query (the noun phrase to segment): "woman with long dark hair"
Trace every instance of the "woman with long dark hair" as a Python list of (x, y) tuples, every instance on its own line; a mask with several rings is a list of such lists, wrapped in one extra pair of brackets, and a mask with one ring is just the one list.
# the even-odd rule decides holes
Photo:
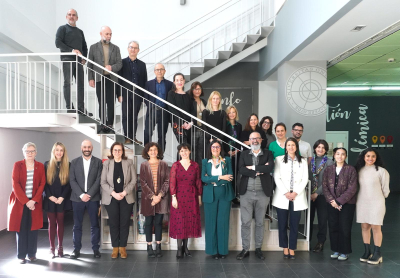
[[(357, 223), (361, 223), (363, 243), (364, 242), (365, 251), (359, 261), (364, 262), (375, 265), (383, 262), (380, 249), (382, 242), (382, 233), (381, 228), (386, 211), (385, 202), (385, 198), (387, 198), (390, 192), (389, 185), (390, 177), (388, 172), (384, 167), (384, 165), (380, 155), (375, 149), (368, 148), (360, 153), (355, 167), (358, 173), (358, 179), (360, 187), (357, 197), (356, 210), (357, 208)], [(373, 254), (370, 250), (371, 230), (372, 229), (374, 244), (375, 245)]]
[(266, 148), (269, 149), (269, 146), (271, 142), (276, 141), (276, 137), (275, 136), (272, 132), (273, 128), (273, 124), (274, 122), (271, 116), (266, 116), (262, 118), (259, 125), (260, 125), (260, 127), (264, 132), (267, 138), (267, 144)]
[(344, 261), (348, 259), (349, 255), (352, 251), (351, 244), (351, 232), (353, 219), (355, 210), (357, 186), (357, 173), (354, 167), (346, 163), (347, 151), (345, 148), (334, 148), (334, 160), (335, 164), (327, 167), (324, 172), (323, 181), (323, 190), (325, 198), (328, 204), (328, 221), (331, 249), (333, 253), (331, 256), (332, 259), (337, 259), (340, 261)]
[(221, 142), (215, 138), (208, 146), (206, 158), (202, 162), (202, 180), (204, 184), (203, 191), (203, 197), (205, 217), (205, 224), (206, 254), (212, 255), (213, 259), (225, 258), (228, 253), (229, 231), (229, 225), (231, 202), (235, 195), (231, 183), (233, 176), (230, 157), (225, 157)]
[(114, 142), (110, 149), (110, 155), (108, 160), (104, 161), (103, 168), (101, 176), (102, 202), (106, 209), (109, 217), (108, 220), (110, 228), (111, 241), (113, 249), (111, 256), (113, 259), (117, 258), (119, 253), (122, 259), (127, 259), (127, 254), (126, 249), (129, 232), (130, 220), (133, 209), (133, 205), (135, 201), (136, 192), (135, 190), (137, 178), (134, 162), (126, 157), (123, 143), (118, 142)]
[(334, 164), (334, 163), (331, 159), (327, 157), (327, 153), (329, 150), (329, 145), (324, 139), (320, 139), (315, 142), (313, 147), (314, 151), (314, 155), (311, 160), (311, 176), (312, 174), (311, 182), (312, 186), (311, 193), (310, 228), (310, 242), (313, 234), (313, 224), (315, 216), (315, 212), (317, 211), (318, 219), (318, 233), (317, 235), (318, 241), (316, 245), (313, 249), (313, 252), (322, 252), (324, 244), (326, 240), (328, 222), (328, 217), (327, 204), (325, 198), (323, 194), (323, 190), (322, 185), (324, 172), (327, 167)]
[[(294, 138), (288, 138), (285, 143), (285, 155), (276, 157), (275, 162), (274, 176), (276, 187), (273, 197), (272, 205), (276, 207), (278, 219), (279, 239), (279, 245), (283, 250), (285, 259), (295, 259), (295, 251), (297, 247), (297, 243), (298, 229), (301, 216), (301, 211), (307, 209), (308, 205), (305, 188), (308, 182), (308, 168), (307, 161), (300, 156), (298, 141)], [(290, 220), (290, 226), (289, 241), (287, 236), (288, 222), (288, 217)]]
[[(171, 91), (168, 92), (167, 97), (167, 101), (177, 107), (191, 114), (191, 115), (195, 115), (193, 108), (193, 101), (189, 95), (184, 90), (185, 79), (183, 73), (176, 73), (173, 78), (174, 85)], [(174, 115), (171, 115), (171, 122), (174, 133), (179, 144), (184, 143), (191, 143), (191, 134), (190, 130), (193, 124), (192, 118), (179, 110), (178, 110), (171, 106), (168, 106), (168, 110)]]
[(69, 199), (71, 192), (71, 188), (69, 182), (69, 169), (70, 163), (65, 145), (57, 141), (53, 146), (51, 153), (51, 159), (44, 164), (46, 175), (46, 180), (45, 191), (46, 195), (43, 206), (47, 213), (49, 224), (48, 230), (50, 245), (50, 253), (53, 259), (55, 256), (55, 236), (57, 233), (58, 243), (58, 256), (63, 258), (63, 247), (64, 225), (64, 211), (68, 209), (72, 209), (72, 205)]
[(259, 122), (257, 114), (253, 113), (248, 117), (248, 118), (244, 129), (241, 134), (240, 142), (241, 141), (248, 146), (252, 145), (251, 144), (249, 140), (249, 137), (252, 132), (256, 132), (260, 133), (262, 139), (261, 148), (261, 149), (265, 149), (267, 145), (267, 138), (265, 134), (259, 126), (258, 127)]
[(285, 148), (284, 148), (286, 140), (287, 140), (286, 135), (286, 126), (285, 124), (280, 122), (275, 125), (275, 132), (277, 139), (269, 144), (268, 147), (269, 149), (272, 153), (275, 159), (277, 157), (285, 154)]
[[(140, 177), (142, 190), (141, 207), (141, 214), (146, 217), (144, 226), (146, 237), (148, 257), (162, 257), (161, 249), (162, 231), (162, 226), (164, 214), (168, 213), (168, 195), (167, 195), (169, 188), (169, 168), (167, 163), (163, 161), (163, 154), (162, 150), (158, 144), (154, 142), (148, 142), (142, 152), (142, 157), (147, 160), (143, 162), (140, 167)], [(153, 237), (153, 226), (154, 228), (156, 243), (156, 251), (155, 253), (152, 247)]]

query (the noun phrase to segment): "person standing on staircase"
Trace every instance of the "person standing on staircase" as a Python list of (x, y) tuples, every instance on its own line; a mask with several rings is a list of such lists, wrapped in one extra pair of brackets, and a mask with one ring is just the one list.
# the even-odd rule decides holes
[(89, 59), (107, 69), (107, 71), (100, 68), (89, 62), (88, 65), (88, 77), (90, 86), (96, 89), (96, 93), (99, 105), (99, 117), (103, 126), (102, 131), (108, 133), (113, 126), (114, 122), (114, 101), (117, 96), (120, 103), (121, 101), (121, 97), (120, 90), (115, 90), (118, 79), (115, 75), (110, 74), (110, 72), (118, 73), (122, 66), (122, 61), (119, 47), (111, 43), (112, 32), (109, 26), (102, 26), (100, 32), (101, 40), (90, 47), (89, 54)]
[[(138, 123), (138, 116), (145, 93), (141, 89), (135, 88), (127, 82), (119, 78), (119, 84), (121, 85), (122, 99), (122, 121), (125, 137), (129, 137), (125, 141), (126, 144), (133, 144), (133, 139), (136, 144), (142, 145), (141, 141), (137, 140), (136, 135)], [(144, 88), (147, 81), (147, 72), (145, 63), (137, 58), (139, 51), (139, 43), (136, 41), (131, 41), (128, 45), (128, 57), (122, 60), (122, 68), (119, 73), (120, 76), (129, 81), (142, 88)]]
[(66, 105), (68, 112), (76, 112), (71, 109), (75, 109), (71, 100), (71, 85), (72, 81), (71, 74), (75, 79), (78, 86), (77, 101), (78, 112), (85, 113), (84, 104), (84, 77), (83, 66), (87, 61), (79, 57), (76, 59), (76, 54), (86, 57), (88, 50), (83, 31), (76, 27), (76, 21), (78, 21), (78, 12), (74, 9), (69, 9), (66, 14), (67, 24), (60, 26), (57, 31), (55, 43), (56, 47), (60, 49), (61, 52), (68, 52), (75, 53), (72, 55), (62, 55), (61, 58), (63, 70), (64, 83), (63, 88)]
[[(165, 150), (166, 142), (166, 135), (168, 128), (169, 119), (170, 117), (167, 108), (166, 104), (160, 100), (147, 94), (145, 95), (146, 101), (147, 110), (145, 122), (144, 141), (145, 145), (150, 142), (152, 137), (155, 126), (157, 123), (158, 143), (164, 153)], [(164, 78), (166, 71), (164, 65), (158, 62), (155, 66), (154, 71), (156, 78), (152, 80), (147, 81), (145, 85), (145, 89), (150, 92), (165, 100), (166, 100), (168, 92), (172, 89), (173, 83), (170, 81)]]

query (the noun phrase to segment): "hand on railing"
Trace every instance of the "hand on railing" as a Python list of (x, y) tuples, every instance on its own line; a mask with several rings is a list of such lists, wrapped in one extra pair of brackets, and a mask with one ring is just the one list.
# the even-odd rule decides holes
[(95, 80), (89, 80), (89, 85), (90, 87), (95, 88)]

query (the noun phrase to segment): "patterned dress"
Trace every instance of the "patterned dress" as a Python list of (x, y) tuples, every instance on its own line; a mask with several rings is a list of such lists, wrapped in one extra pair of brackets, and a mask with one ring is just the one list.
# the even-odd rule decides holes
[(178, 202), (178, 208), (174, 209), (171, 202), (170, 215), (170, 237), (176, 239), (196, 238), (201, 237), (201, 223), (198, 196), (202, 196), (202, 185), (200, 172), (198, 164), (192, 160), (188, 169), (186, 171), (178, 160), (172, 166), (170, 174), (170, 191), (171, 195), (175, 194)]

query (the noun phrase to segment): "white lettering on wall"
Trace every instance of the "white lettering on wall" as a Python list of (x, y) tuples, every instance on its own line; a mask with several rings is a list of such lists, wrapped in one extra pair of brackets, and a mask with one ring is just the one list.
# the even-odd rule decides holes
[(232, 105), (239, 104), (242, 100), (238, 98), (236, 99), (234, 99), (234, 92), (232, 91), (229, 98), (228, 97), (222, 98), (221, 103), (222, 104), (224, 104), (228, 106)]
[(329, 106), (328, 104), (327, 115), (327, 122), (329, 122), (338, 118), (345, 119), (349, 119), (351, 114), (351, 111), (341, 111), (340, 104), (336, 105), (338, 106)]
[(360, 104), (359, 111), (360, 116), (359, 117), (359, 122), (356, 123), (360, 126), (359, 139), (355, 139), (353, 140), (361, 146), (359, 147), (349, 149), (353, 152), (358, 152), (358, 153), (368, 148), (367, 142), (369, 126), (368, 127), (369, 122), (367, 119), (367, 115), (366, 115), (368, 107), (364, 104)]

